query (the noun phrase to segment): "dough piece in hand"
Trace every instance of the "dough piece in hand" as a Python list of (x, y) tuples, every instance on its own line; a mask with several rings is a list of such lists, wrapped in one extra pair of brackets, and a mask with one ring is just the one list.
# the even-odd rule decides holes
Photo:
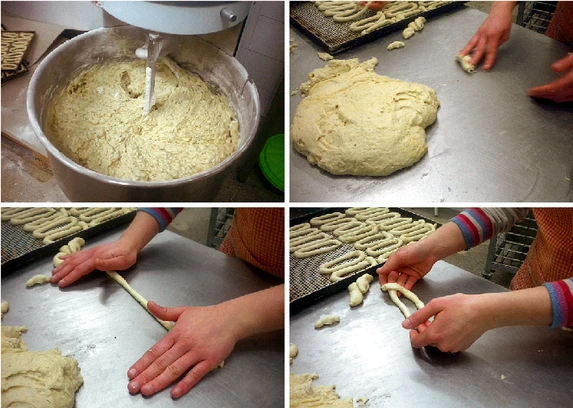
[(1, 315), (2, 319), (5, 313), (6, 314), (9, 310), (9, 304), (6, 300), (2, 300), (1, 303)]
[[(9, 327), (7, 331), (2, 326), (2, 354), (1, 359), (2, 407), (29, 407), (42, 408), (46, 407), (71, 408), (75, 405), (75, 394), (83, 382), (78, 363), (75, 359), (63, 356), (60, 351), (56, 349), (39, 352), (26, 350), (26, 346), (21, 339), (21, 333), (27, 330), (23, 327)], [(5, 336), (13, 341), (5, 341)]]
[(476, 66), (470, 63), (472, 58), (469, 54), (465, 56), (457, 55), (456, 60), (464, 71), (471, 74), (471, 73), (475, 73), (475, 70)]
[(356, 282), (352, 282), (348, 287), (348, 290), (350, 295), (350, 299), (349, 304), (352, 307), (360, 305), (363, 301), (363, 295), (362, 293), (359, 289)]
[(38, 274), (31, 278), (26, 282), (26, 287), (31, 287), (35, 285), (39, 285), (44, 284), (50, 282), (50, 276), (45, 275), (41, 274)]
[(404, 42), (400, 41), (394, 41), (387, 46), (387, 49), (388, 51), (405, 47), (406, 44)]
[(408, 299), (413, 302), (417, 309), (420, 309), (424, 307), (424, 303), (412, 292), (406, 289), (400, 285), (396, 283), (387, 283), (382, 286), (382, 291), (388, 291), (391, 299), (401, 311), (407, 319), (411, 314), (409, 310), (401, 300), (397, 297), (397, 291), (399, 291)]
[(72, 239), (68, 244), (61, 247), (60, 248), (59, 252), (55, 255), (53, 259), (53, 264), (55, 268), (64, 262), (61, 258), (62, 256), (69, 255), (73, 253), (78, 252), (85, 243), (84, 239), (80, 237), (75, 237), (77, 238)]
[(361, 64), (357, 59), (329, 61), (327, 65), (310, 73), (308, 81), (301, 85), (301, 90), (306, 97), (302, 99), (296, 110), (291, 129), (291, 135), (295, 149), (311, 163), (335, 175), (384, 176), (414, 164), (424, 156), (427, 150), (425, 128), (436, 120), (439, 103), (434, 90), (424, 85), (405, 82), (378, 75), (373, 71), (378, 59), (374, 58)]
[(289, 350), (289, 363), (292, 364), (293, 360), (298, 354), (299, 351), (297, 346), (293, 343), (290, 343)]
[(331, 314), (333, 315), (326, 315), (322, 317), (315, 323), (314, 327), (317, 329), (327, 325), (332, 325), (336, 323), (340, 322), (340, 317), (337, 315)]

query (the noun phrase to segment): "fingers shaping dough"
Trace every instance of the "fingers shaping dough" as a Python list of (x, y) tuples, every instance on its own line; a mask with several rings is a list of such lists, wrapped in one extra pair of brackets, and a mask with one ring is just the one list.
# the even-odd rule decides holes
[(400, 285), (396, 283), (387, 283), (382, 286), (382, 291), (388, 291), (389, 295), (391, 299), (401, 311), (407, 319), (411, 314), (409, 310), (401, 300), (397, 297), (397, 291), (401, 292), (401, 293), (415, 305), (418, 310), (424, 307), (424, 303), (412, 292), (406, 289)]
[(165, 329), (169, 330), (173, 327), (173, 323), (164, 321), (154, 316), (149, 310), (147, 304), (147, 300), (131, 287), (127, 281), (120, 275), (116, 272), (112, 271), (106, 271), (107, 275), (109, 276), (123, 287), (127, 292), (157, 320)]
[(314, 327), (316, 328), (320, 328), (327, 325), (332, 325), (336, 323), (340, 322), (340, 317), (337, 315), (332, 314), (334, 315), (327, 315), (322, 317), (315, 323)]
[(471, 64), (471, 62), (472, 57), (469, 55), (464, 56), (458, 55), (457, 54), (456, 59), (456, 60), (459, 64), (463, 70), (470, 74), (475, 72), (476, 65)]
[(26, 287), (31, 287), (35, 285), (39, 285), (44, 284), (50, 282), (50, 277), (46, 275), (40, 274), (38, 274), (31, 278), (26, 282)]
[(64, 262), (61, 258), (62, 256), (69, 255), (73, 253), (78, 252), (85, 243), (84, 239), (80, 237), (76, 237), (70, 241), (67, 245), (60, 247), (59, 252), (55, 255), (53, 259), (53, 264), (55, 268)]

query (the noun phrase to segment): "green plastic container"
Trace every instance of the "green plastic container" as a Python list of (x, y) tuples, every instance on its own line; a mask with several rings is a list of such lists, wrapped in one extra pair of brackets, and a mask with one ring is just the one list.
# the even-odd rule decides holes
[(278, 134), (270, 137), (265, 144), (261, 153), (260, 153), (258, 162), (262, 172), (273, 186), (283, 192), (284, 192), (284, 134)]

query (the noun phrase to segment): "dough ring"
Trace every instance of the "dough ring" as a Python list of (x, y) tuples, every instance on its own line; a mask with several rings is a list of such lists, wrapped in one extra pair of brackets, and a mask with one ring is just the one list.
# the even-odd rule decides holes
[(42, 226), (34, 230), (32, 234), (34, 238), (41, 239), (53, 234), (57, 231), (50, 231), (56, 229), (59, 231), (66, 231), (72, 227), (78, 224), (78, 220), (75, 218), (70, 216), (66, 217), (62, 216), (49, 223)]
[(10, 217), (10, 223), (13, 225), (21, 225), (50, 215), (56, 212), (53, 208), (32, 208), (30, 209), (16, 214)]
[(322, 240), (308, 244), (294, 252), (294, 256), (298, 258), (304, 258), (316, 255), (325, 253), (333, 250), (337, 248), (341, 245), (340, 241), (333, 239), (328, 240)]
[(393, 239), (388, 239), (377, 243), (373, 245), (365, 250), (366, 254), (372, 256), (377, 257), (391, 251), (394, 251), (398, 249), (403, 245), (403, 240), (396, 238), (391, 238)]
[(354, 221), (345, 224), (339, 227), (332, 231), (332, 234), (338, 237), (342, 235), (351, 233), (355, 231), (359, 230), (368, 224), (366, 224), (362, 222), (354, 220)]
[(336, 271), (351, 265), (355, 265), (366, 258), (366, 254), (361, 251), (354, 251), (345, 254), (325, 263), (321, 264), (318, 271), (322, 274), (331, 274)]
[(379, 11), (373, 16), (354, 22), (349, 26), (349, 30), (355, 32), (360, 31), (362, 36), (376, 30), (377, 29), (384, 27), (393, 23), (395, 19), (387, 19), (383, 12)]
[(332, 231), (348, 223), (356, 221), (352, 218), (340, 218), (321, 225), (320, 228), (323, 231), (328, 231), (326, 232)]
[(310, 223), (301, 223), (303, 224), (298, 224), (293, 226), (289, 228), (289, 232), (294, 232), (307, 229), (310, 228)]
[(1, 210), (1, 221), (9, 221), (11, 218), (16, 216), (26, 211), (33, 209), (34, 208), (6, 208)]
[(356, 241), (378, 233), (377, 225), (373, 224), (368, 224), (360, 229), (354, 230), (352, 232), (344, 234), (338, 237), (341, 242), (348, 243), (354, 242)]
[(331, 239), (331, 236), (322, 232), (318, 232), (310, 236), (302, 237), (290, 242), (289, 248), (289, 252), (294, 252), (306, 246), (310, 242), (326, 240)]
[(412, 222), (412, 218), (392, 218), (390, 219), (378, 222), (377, 224), (380, 231), (389, 231), (393, 229), (407, 224), (410, 225)]
[(109, 208), (92, 208), (88, 211), (84, 212), (83, 213), (79, 215), (79, 220), (89, 223), (93, 220), (110, 213), (116, 210), (115, 208), (111, 208), (107, 207)]
[(422, 231), (415, 231), (404, 234), (403, 233), (400, 237), (404, 242), (405, 243), (409, 243), (420, 240), (421, 239), (425, 237), (434, 231), (435, 231), (435, 224), (434, 224), (427, 223), (423, 224), (424, 228)]
[(400, 226), (394, 228), (389, 231), (394, 236), (398, 237), (402, 235), (414, 232), (421, 232), (425, 231), (425, 221), (421, 220), (417, 221), (414, 221), (412, 224), (408, 225), (407, 224)]
[(397, 17), (395, 18), (403, 19), (412, 15), (419, 13), (418, 6), (415, 2), (396, 2), (390, 5), (383, 10), (387, 18)]
[[(93, 219), (89, 222), (89, 226), (92, 227), (96, 225), (100, 224), (114, 218), (121, 216), (132, 210), (128, 209), (121, 208), (119, 209), (114, 209), (113, 208), (111, 212), (107, 212), (104, 214), (102, 214), (98, 217)], [(81, 220), (81, 215), (80, 218)]]
[(366, 211), (370, 209), (370, 207), (351, 207), (346, 210), (345, 213), (350, 216), (355, 216), (355, 215)]
[(368, 236), (359, 240), (354, 243), (354, 247), (358, 250), (365, 250), (370, 247), (382, 241), (388, 240), (393, 238), (393, 236), (386, 232), (381, 232), (376, 234)]
[(314, 226), (320, 226), (327, 223), (338, 219), (345, 218), (345, 215), (339, 212), (334, 212), (332, 213), (326, 214), (321, 216), (315, 217), (310, 220), (310, 224)]
[[(364, 219), (364, 221), (378, 224), (379, 222), (388, 220), (396, 218), (400, 218), (400, 214), (396, 212), (383, 212), (385, 213), (377, 214), (373, 214)], [(359, 219), (358, 216), (355, 218)]]
[(28, 232), (32, 232), (37, 229), (49, 224), (54, 221), (58, 219), (63, 217), (67, 217), (67, 211), (61, 209), (46, 217), (40, 218), (30, 222), (24, 224), (23, 229)]
[(293, 232), (290, 232), (289, 235), (290, 240), (293, 240), (294, 238), (306, 236), (314, 234), (319, 232), (321, 231), (316, 228), (308, 228), (304, 229), (300, 229)]
[(331, 274), (329, 279), (334, 282), (337, 282), (343, 280), (345, 275), (353, 273), (358, 272), (368, 267), (373, 266), (377, 264), (375, 259), (371, 257), (366, 257), (364, 260), (352, 265), (339, 269)]
[(391, 211), (387, 208), (372, 207), (362, 211), (361, 211), (356, 214), (355, 213), (355, 218), (362, 221), (374, 216), (383, 214), (388, 213)]
[(400, 285), (396, 283), (387, 283), (382, 286), (382, 291), (388, 291), (391, 299), (401, 311), (407, 319), (411, 314), (409, 310), (401, 300), (397, 297), (397, 291), (399, 291), (416, 306), (417, 309), (420, 309), (424, 307), (424, 303), (412, 292), (404, 288)]

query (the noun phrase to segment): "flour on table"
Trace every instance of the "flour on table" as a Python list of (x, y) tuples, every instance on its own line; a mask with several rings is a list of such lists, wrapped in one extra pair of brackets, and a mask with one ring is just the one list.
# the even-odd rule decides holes
[(297, 108), (291, 128), (292, 139), (295, 149), (307, 158), (309, 162), (335, 175), (384, 176), (414, 164), (422, 158), (427, 150), (425, 128), (436, 120), (439, 103), (435, 91), (427, 86), (384, 77), (373, 71), (378, 61), (375, 57), (361, 64), (358, 59), (342, 60), (332, 60), (323, 68), (316, 69), (309, 74), (308, 79), (300, 88), (304, 96)]
[(341, 399), (335, 389), (335, 385), (313, 385), (313, 381), (319, 378), (318, 373), (306, 373), (302, 374), (290, 374), (289, 389), (290, 387), (290, 408), (297, 408), (325, 407), (344, 408), (354, 408), (352, 398), (347, 398)]

